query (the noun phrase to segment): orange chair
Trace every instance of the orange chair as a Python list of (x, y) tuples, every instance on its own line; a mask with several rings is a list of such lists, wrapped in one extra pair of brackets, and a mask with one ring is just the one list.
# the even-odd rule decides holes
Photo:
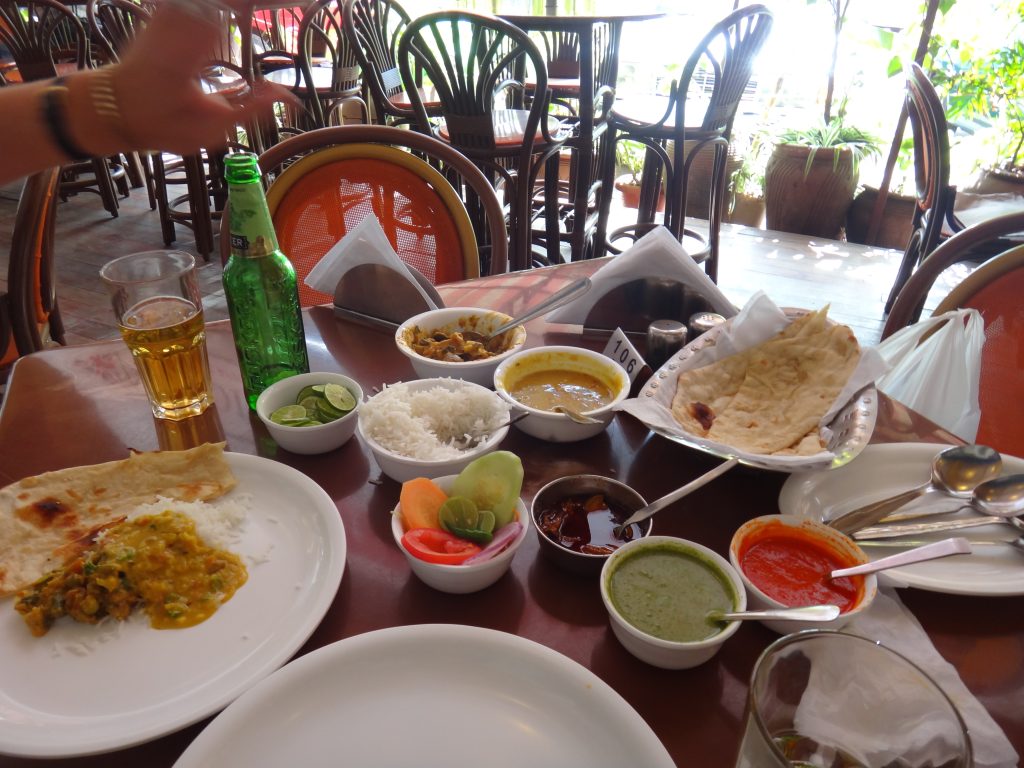
[(7, 295), (0, 295), (0, 370), (5, 370), (20, 356), (44, 349), (51, 340), (64, 345), (64, 331), (56, 298), (53, 237), (61, 169), (53, 168), (27, 178), (16, 213), (8, 266)]
[[(1019, 299), (1024, 290), (1024, 244), (1010, 249), (987, 261), (952, 290), (936, 307), (934, 315), (958, 308), (975, 308), (981, 313), (985, 326), (985, 341), (982, 352), (980, 391), (981, 421), (976, 441), (1012, 455), (1024, 456), (1024, 415), (1019, 406), (1019, 395), (1024, 389), (1024, 303)], [(938, 247), (912, 275), (897, 297), (883, 332), (883, 339), (906, 325), (920, 308), (932, 284), (945, 267), (956, 262), (965, 250), (1024, 227), (1024, 213), (1003, 216), (963, 230)], [(981, 227), (988, 237), (982, 239), (977, 232), (971, 232)]]
[[(376, 215), (400, 259), (419, 270), (434, 285), (508, 270), (508, 249), (502, 207), (485, 176), (465, 157), (443, 142), (411, 131), (381, 126), (357, 125), (319, 129), (295, 136), (267, 150), (259, 159), (263, 172), (273, 177), (267, 193), (268, 204), (282, 250), (294, 264), (299, 280), (302, 306), (332, 302), (333, 296), (310, 289), (302, 280), (330, 248), (368, 215)], [(467, 204), (482, 211), (488, 228), (477, 230), (467, 210)], [(221, 226), (221, 255), (225, 262), (230, 252), (229, 227)]]

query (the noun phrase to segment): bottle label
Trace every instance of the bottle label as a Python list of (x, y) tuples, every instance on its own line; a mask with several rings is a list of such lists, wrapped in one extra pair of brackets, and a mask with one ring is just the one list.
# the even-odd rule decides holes
[(229, 185), (230, 213), (230, 243), (232, 252), (243, 258), (250, 258), (264, 256), (278, 249), (277, 240), (261, 184)]

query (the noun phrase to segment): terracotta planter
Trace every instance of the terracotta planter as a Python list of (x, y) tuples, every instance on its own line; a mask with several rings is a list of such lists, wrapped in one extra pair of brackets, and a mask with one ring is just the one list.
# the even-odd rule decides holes
[[(622, 195), (623, 205), (627, 208), (634, 209), (638, 209), (639, 205), (640, 193), (641, 188), (639, 184), (632, 183), (630, 176), (626, 175), (618, 178), (615, 182), (614, 186)], [(665, 198), (663, 190), (659, 197), (657, 212), (663, 212), (665, 205)]]
[[(709, 218), (709, 207), (711, 180), (713, 167), (715, 147), (711, 145), (705, 145), (698, 153), (691, 164), (688, 182), (686, 215), (705, 219)], [(734, 174), (742, 164), (742, 159), (737, 155), (734, 147), (730, 143), (726, 155), (726, 164), (725, 177), (727, 185)], [(728, 200), (728, 191), (724, 197)]]
[(723, 217), (724, 221), (760, 228), (764, 228), (765, 218), (765, 201), (763, 197), (754, 197), (737, 192), (734, 199), (731, 211), (726, 211)]
[(778, 145), (769, 159), (766, 170), (766, 220), (769, 229), (829, 238), (839, 237), (852, 201), (857, 183), (857, 175), (853, 172), (852, 151), (818, 147), (808, 172), (807, 163), (811, 147), (791, 145)]
[(868, 230), (878, 196), (878, 189), (866, 186), (855, 198), (848, 213), (846, 229), (847, 240), (851, 242), (882, 246), (902, 250), (906, 248), (912, 234), (913, 218), (917, 203), (915, 197), (894, 194), (890, 193), (887, 197), (880, 224), (873, 242), (868, 241)]

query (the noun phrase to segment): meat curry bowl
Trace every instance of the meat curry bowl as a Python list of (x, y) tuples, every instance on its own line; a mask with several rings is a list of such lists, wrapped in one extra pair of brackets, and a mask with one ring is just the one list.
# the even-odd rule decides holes
[[(528, 414), (515, 424), (518, 428), (534, 437), (553, 442), (573, 442), (589, 438), (602, 432), (614, 417), (616, 406), (629, 396), (630, 382), (625, 370), (612, 360), (597, 352), (573, 346), (545, 346), (517, 352), (501, 362), (494, 373), (494, 386), (497, 393), (519, 411)], [(593, 419), (593, 423), (580, 423), (557, 411), (561, 406)]]
[(494, 371), (501, 362), (522, 348), (527, 338), (525, 326), (519, 325), (488, 341), (488, 337), (502, 325), (512, 320), (511, 316), (484, 308), (454, 307), (428, 311), (412, 317), (398, 327), (395, 336), (396, 346), (410, 361), (418, 378), (444, 377), (461, 379), (492, 388)]

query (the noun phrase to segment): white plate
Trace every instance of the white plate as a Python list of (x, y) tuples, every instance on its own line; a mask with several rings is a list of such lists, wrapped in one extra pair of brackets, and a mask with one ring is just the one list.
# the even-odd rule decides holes
[[(871, 444), (849, 465), (833, 470), (792, 475), (783, 486), (779, 499), (781, 513), (802, 515), (821, 520), (832, 519), (837, 515), (923, 484), (929, 479), (931, 460), (947, 445), (910, 443)], [(885, 572), (900, 584), (927, 590), (955, 594), (994, 596), (1024, 594), (1024, 555), (1010, 547), (978, 546), (973, 554), (918, 564)], [(1011, 529), (1003, 524), (919, 537), (937, 539), (955, 535), (981, 540), (1012, 539)], [(930, 493), (906, 506), (905, 510), (926, 506), (954, 511), (960, 504), (940, 494)], [(1024, 472), (1024, 460), (1003, 455), (1003, 474)], [(879, 547), (868, 547), (864, 549), (875, 559), (891, 554), (896, 550)]]
[(172, 732), (217, 711), (285, 662), (299, 649), (321, 620), (338, 590), (345, 562), (346, 540), (340, 516), (332, 500), (315, 482), (291, 467), (260, 457), (228, 453), (226, 458), (240, 483), (227, 497), (251, 496), (250, 510), (240, 543), (230, 549), (243, 557), (266, 558), (264, 562), (247, 562), (250, 577), (245, 585), (207, 621), (187, 630), (153, 630), (139, 612), (127, 622), (90, 626), (62, 619), (43, 638), (33, 638), (8, 599), (0, 604), (0, 753), (52, 757), (92, 754), (129, 746)]
[(633, 765), (648, 768), (672, 768), (674, 762), (650, 728), (625, 700), (594, 674), (568, 658), (544, 646), (511, 634), (462, 625), (419, 625), (386, 629), (355, 636), (319, 649), (292, 662), (240, 697), (204, 730), (176, 763), (176, 768), (237, 765), (252, 768), (293, 765), (314, 768), (343, 765), (364, 768), (456, 768), (546, 766), (565, 768)]

